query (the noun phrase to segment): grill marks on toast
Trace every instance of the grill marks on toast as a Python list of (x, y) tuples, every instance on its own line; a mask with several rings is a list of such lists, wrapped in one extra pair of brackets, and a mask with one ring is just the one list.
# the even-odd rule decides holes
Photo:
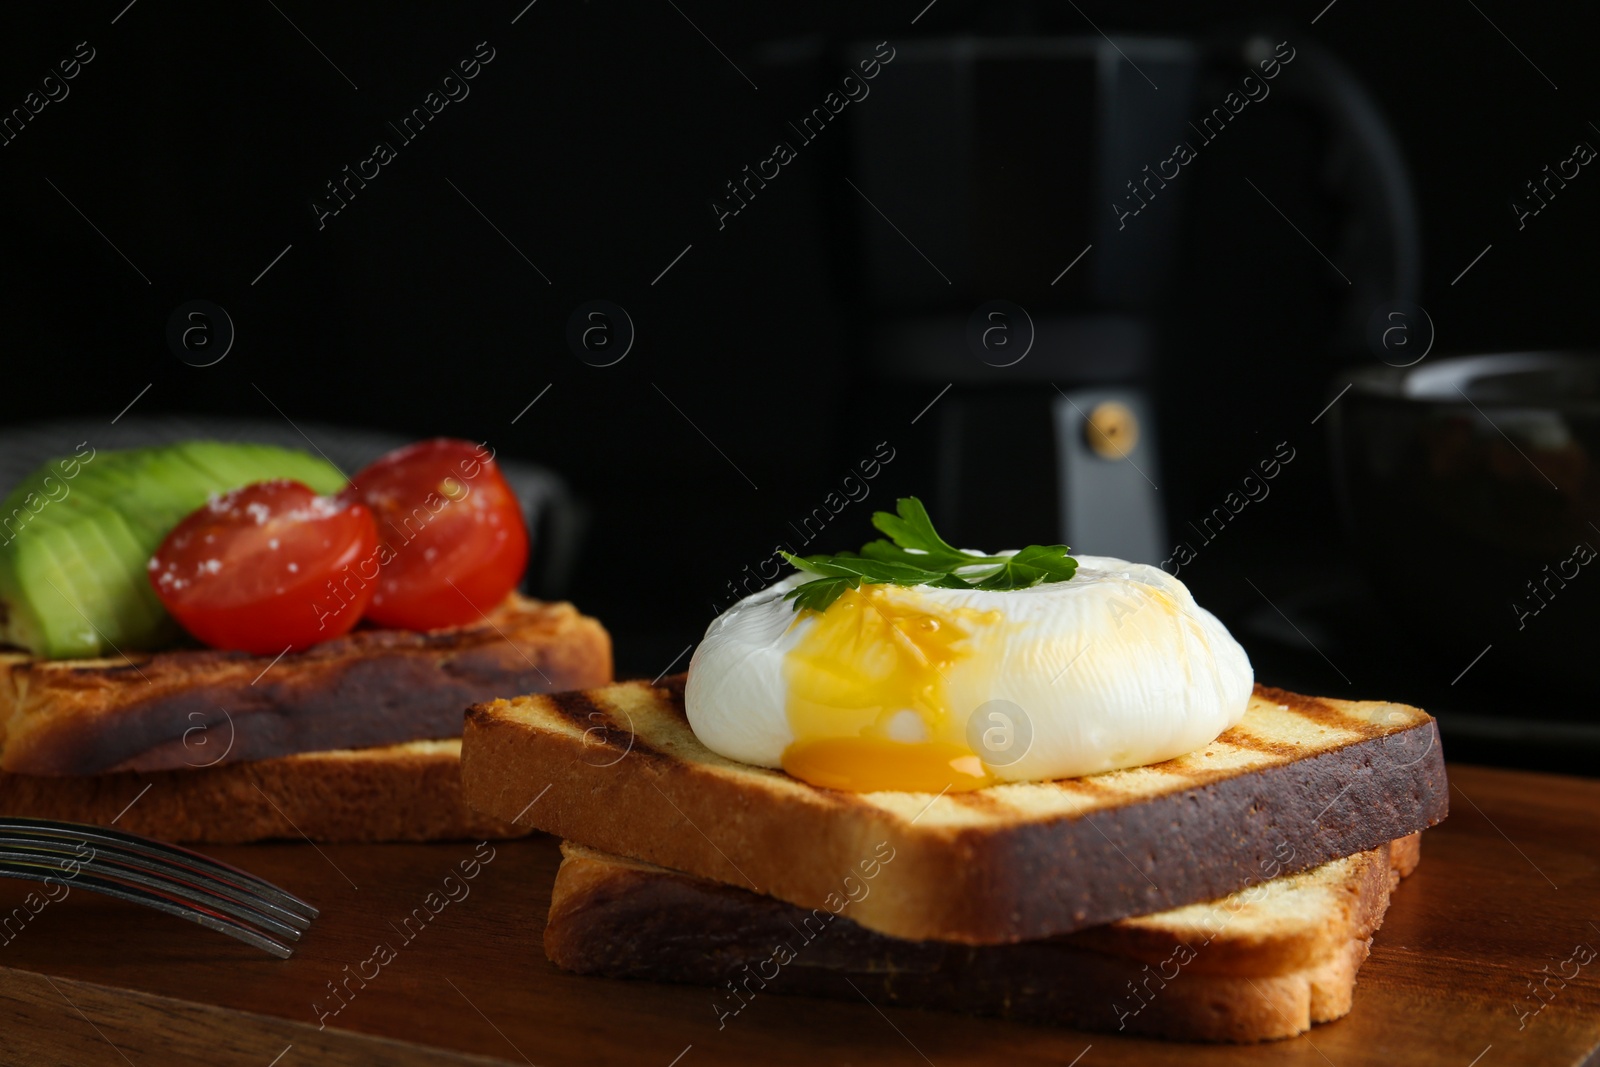
[(593, 698), (594, 691), (577, 690), (550, 694), (548, 700), (550, 708), (561, 718), (580, 733), (586, 750), (595, 750), (590, 762), (604, 764), (608, 753), (614, 753), (617, 760), (633, 755), (652, 760), (669, 760), (670, 756), (641, 739), (625, 709), (605, 706)]
[(1237, 726), (1231, 728), (1218, 737), (1217, 742), (1236, 748), (1249, 750), (1277, 757), (1291, 758), (1300, 751), (1300, 746), (1290, 743), (1254, 737)]
[(550, 694), (548, 700), (551, 709), (560, 717), (580, 730), (600, 729), (608, 733), (616, 729), (606, 709), (593, 699), (588, 691), (577, 690)]
[(948, 794), (957, 806), (986, 814), (1002, 815), (1007, 814), (1012, 810), (1010, 806), (981, 790), (961, 793)]
[[(1395, 728), (1427, 720), (1423, 712), (1397, 705), (1374, 705), (1389, 713), (1352, 713), (1328, 701), (1257, 684), (1247, 717), (1200, 751), (1155, 764), (1078, 778), (1032, 783), (1006, 783), (967, 793), (947, 793), (932, 802), (926, 813), (933, 822), (942, 814), (968, 826), (975, 820), (1000, 824), (1038, 814), (1043, 796), (1053, 794), (1047, 805), (1070, 818), (1150, 795), (1203, 787), (1240, 773), (1287, 763), (1306, 755), (1380, 737)], [(527, 698), (584, 735), (585, 748), (661, 760), (682, 759), (673, 737), (687, 738), (697, 757), (703, 753), (688, 724), (684, 700), (686, 673), (678, 673), (651, 684), (642, 681), (626, 682), (603, 690), (550, 694)], [(834, 805), (897, 812), (908, 794), (862, 794), (818, 789)], [(1275, 736), (1262, 736), (1262, 727), (1273, 727)], [(916, 813), (928, 802), (916, 800)], [(1275, 721), (1263, 724), (1263, 713)]]
[(1261, 698), (1317, 723), (1347, 729), (1352, 728), (1353, 723), (1350, 717), (1325, 700), (1258, 684), (1254, 688), (1254, 696)]
[[(1157, 764), (1108, 772), (1098, 775), (1036, 783), (1009, 783), (967, 793), (947, 793), (934, 801), (927, 815), (952, 814), (965, 824), (977, 815), (1002, 823), (1037, 812), (1042, 790), (1056, 795), (1053, 805), (1070, 817), (1159, 792), (1198, 788), (1246, 771), (1287, 763), (1309, 754), (1379, 737), (1396, 727), (1427, 720), (1421, 711), (1397, 705), (1376, 705), (1394, 710), (1387, 714), (1353, 714), (1328, 701), (1258, 684), (1251, 698), (1251, 713), (1204, 749)], [(603, 745), (609, 749), (666, 759), (678, 758), (649, 742), (663, 734), (692, 735), (684, 706), (685, 672), (651, 685), (643, 682), (622, 683), (607, 690), (530, 697), (586, 735), (585, 745)], [(818, 789), (840, 806), (864, 806), (898, 811), (900, 794), (863, 794)], [(1275, 737), (1260, 734), (1262, 713), (1291, 725), (1276, 724)]]
[(1118, 790), (1092, 776), (1072, 779), (1060, 779), (1046, 784), (1051, 787), (1069, 793), (1079, 794), (1087, 797), (1106, 798), (1113, 798), (1120, 794)]

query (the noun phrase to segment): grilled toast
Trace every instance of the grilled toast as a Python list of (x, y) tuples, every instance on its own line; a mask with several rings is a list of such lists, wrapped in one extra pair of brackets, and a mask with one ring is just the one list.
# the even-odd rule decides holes
[(711, 880), (737, 885), (807, 908), (827, 907), (844, 893), (843, 880), (882, 843), (897, 855), (850, 914), (861, 927), (894, 937), (990, 945), (1034, 940), (1224, 896), (1250, 885), (1374, 848), (1439, 822), (1448, 812), (1448, 788), (1434, 720), (1418, 709), (1396, 704), (1316, 699), (1258, 686), (1242, 721), (1202, 750), (1160, 764), (1055, 782), (1003, 784), (963, 794), (849, 793), (817, 788), (776, 771), (723, 759), (700, 744), (684, 717), (682, 675), (658, 685), (632, 681), (592, 690), (497, 700), (468, 709), (461, 776), (468, 805), (485, 814), (530, 825), (591, 847)]
[(331, 841), (386, 841), (508, 836), (528, 831), (466, 809), (460, 793), (459, 760), (463, 708), (492, 694), (603, 684), (611, 678), (611, 640), (599, 623), (564, 603), (548, 604), (513, 596), (477, 625), (427, 632), (362, 629), (303, 651), (274, 657), (187, 648), (108, 661), (42, 660), (19, 654), (0, 655), (0, 814), (107, 824), (177, 842), (230, 843), (281, 837)]
[(44, 660), (13, 653), (0, 659), (0, 771), (31, 775), (87, 775), (133, 771), (184, 770), (322, 751), (369, 748), (460, 736), (462, 710), (471, 702), (499, 694), (546, 691), (603, 684), (611, 679), (611, 640), (600, 624), (565, 603), (543, 603), (514, 595), (479, 624), (428, 632), (364, 629), (279, 658), (204, 649), (184, 649), (100, 660)]
[(587, 974), (713, 985), (709, 1006), (723, 1026), (753, 998), (769, 993), (841, 997), (1109, 1031), (1180, 1039), (1243, 1042), (1289, 1037), (1350, 1011), (1356, 974), (1388, 906), (1391, 890), (1419, 862), (1419, 837), (1412, 835), (1295, 875), (1285, 875), (1220, 899), (1027, 944), (975, 948), (942, 943), (902, 941), (865, 930), (845, 914), (810, 911), (740, 889), (565, 843), (543, 941), (548, 957), (565, 969)]

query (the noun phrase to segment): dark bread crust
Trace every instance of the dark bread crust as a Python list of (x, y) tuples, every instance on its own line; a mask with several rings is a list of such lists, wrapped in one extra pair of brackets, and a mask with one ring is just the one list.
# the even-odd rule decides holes
[(0, 666), (0, 720), (6, 730), (0, 770), (29, 775), (89, 775), (110, 772), (191, 769), (227, 762), (264, 760), (307, 752), (375, 747), (414, 740), (458, 737), (467, 704), (499, 695), (604, 685), (612, 671), (610, 638), (600, 624), (565, 603), (548, 604), (513, 596), (481, 624), (430, 632), (365, 629), (281, 658), (208, 650), (179, 650), (112, 661), (47, 661), (16, 658)]
[[(1287, 956), (1259, 937), (1262, 922), (1244, 901), (1236, 904), (1241, 920), (1202, 941), (1184, 920), (1157, 915), (1019, 945), (977, 947), (891, 938), (865, 929), (846, 917), (808, 911), (749, 891), (565, 845), (542, 943), (554, 963), (577, 973), (714, 986), (709, 1006), (719, 1019), (739, 1012), (743, 1001), (769, 993), (836, 997), (982, 1015), (1085, 1029), (1181, 1039), (1244, 1042), (1288, 1037), (1350, 1011), (1355, 976), (1400, 877), (1415, 867), (1417, 842), (1412, 837), (1332, 864), (1306, 887), (1275, 887), (1303, 951)], [(1166, 933), (1160, 956), (1150, 957), (1151, 935)]]
[(520, 836), (529, 830), (471, 812), (460, 797), (459, 740), (417, 742), (357, 751), (323, 752), (194, 770), (64, 777), (45, 777), (0, 773), (0, 812), (8, 816), (42, 818), (106, 825), (169, 841), (226, 844), (278, 838), (324, 842), (414, 841)]
[(808, 908), (823, 907), (841, 892), (841, 879), (885, 842), (896, 856), (851, 916), (863, 927), (894, 936), (988, 945), (1038, 939), (1225, 896), (1247, 886), (1361, 852), (1436, 824), (1448, 812), (1448, 787), (1434, 719), (1419, 710), (1394, 703), (1322, 700), (1258, 686), (1245, 720), (1205, 749), (1165, 763), (1079, 779), (1001, 786), (962, 795), (854, 794), (811, 787), (777, 771), (728, 761), (704, 748), (687, 727), (680, 680), (657, 688), (637, 681), (590, 691), (496, 701), (469, 709), (463, 747), (463, 783), (469, 805), (506, 820), (518, 817), (530, 792), (550, 788), (524, 818), (536, 827), (593, 848), (750, 889)]

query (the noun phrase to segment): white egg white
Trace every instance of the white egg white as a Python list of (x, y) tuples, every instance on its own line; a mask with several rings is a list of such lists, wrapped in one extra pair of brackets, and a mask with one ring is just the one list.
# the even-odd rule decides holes
[[(967, 718), (989, 701), (1010, 701), (1025, 715), (1033, 737), (1024, 755), (1002, 765), (988, 764), (992, 777), (1005, 781), (1050, 780), (1154, 763), (1202, 748), (1243, 717), (1252, 690), (1253, 671), (1245, 651), (1213, 615), (1196, 604), (1186, 585), (1158, 568), (1107, 557), (1080, 555), (1073, 579), (1009, 592), (888, 586), (880, 593), (910, 607), (948, 614), (965, 609), (998, 613), (997, 623), (973, 625), (959, 655), (942, 673), (951, 721), (942, 737), (965, 744)], [(775, 768), (795, 738), (787, 713), (786, 656), (818, 622), (814, 614), (799, 617), (783, 594), (812, 576), (798, 573), (737, 603), (712, 622), (690, 663), (685, 700), (690, 725), (703, 744), (724, 757)]]

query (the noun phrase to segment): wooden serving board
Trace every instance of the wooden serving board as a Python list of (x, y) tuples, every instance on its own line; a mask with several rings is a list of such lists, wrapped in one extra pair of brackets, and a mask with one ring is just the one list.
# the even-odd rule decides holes
[[(1600, 781), (1455, 766), (1449, 821), (1424, 835), (1422, 867), (1400, 887), (1360, 978), (1353, 1014), (1294, 1040), (1245, 1047), (1173, 1044), (844, 1002), (772, 996), (758, 999), (719, 1031), (709, 990), (574, 976), (555, 970), (539, 943), (558, 851), (546, 836), (511, 842), (315, 847), (305, 843), (216, 848), (213, 853), (290, 888), (323, 909), (322, 915), (291, 961), (281, 961), (185, 922), (79, 890), (0, 933), (0, 1063), (189, 1064), (295, 1067), (302, 1064), (615, 1064), (694, 1067), (712, 1063), (939, 1065), (1006, 1063), (1028, 1065), (1425, 1064), (1473, 1067), (1600, 1065), (1600, 962), (1564, 964), (1579, 944), (1600, 950)], [(22, 904), (28, 884), (0, 882), (0, 919)], [(339, 1005), (328, 989), (362, 970), (371, 980), (350, 980), (343, 1009), (318, 1019)], [(1536, 1000), (1529, 984), (1551, 979)], [(431, 917), (405, 926), (414, 909)]]

